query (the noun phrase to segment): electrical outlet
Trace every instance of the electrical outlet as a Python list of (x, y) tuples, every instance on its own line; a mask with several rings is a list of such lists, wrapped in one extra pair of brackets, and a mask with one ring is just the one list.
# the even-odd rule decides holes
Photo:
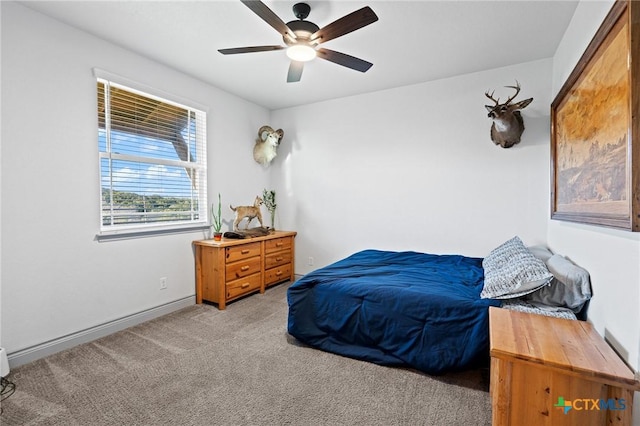
[(310, 256), (308, 259), (308, 264), (309, 266), (313, 266), (314, 264), (314, 258)]
[(161, 277), (160, 280), (160, 290), (167, 289), (167, 278), (165, 277)]

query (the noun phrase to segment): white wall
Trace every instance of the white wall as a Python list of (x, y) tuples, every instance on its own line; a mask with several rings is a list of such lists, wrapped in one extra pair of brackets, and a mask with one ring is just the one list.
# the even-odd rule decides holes
[[(202, 232), (98, 243), (94, 238), (99, 228), (99, 191), (95, 78), (91, 68), (97, 67), (208, 107), (209, 179), (209, 197), (221, 191), (224, 204), (249, 202), (269, 184), (268, 173), (250, 158), (257, 129), (268, 121), (269, 111), (158, 64), (58, 22), (15, 3), (2, 2), (2, 181), (2, 219), (1, 298), (2, 345), (11, 353), (116, 319), (193, 295), (195, 286), (191, 241), (205, 236)], [(168, 290), (159, 290), (159, 277), (168, 277)], [(237, 169), (243, 170), (243, 179), (233, 179)], [(227, 208), (223, 216), (229, 221), (233, 213)]]
[[(551, 248), (555, 251), (566, 254), (577, 263), (586, 267), (590, 271), (594, 295), (589, 308), (589, 319), (601, 334), (611, 339), (628, 363), (637, 371), (640, 365), (640, 233), (614, 230), (596, 226), (583, 225), (549, 220), (548, 240)], [(612, 5), (612, 1), (582, 1), (577, 8), (573, 18), (553, 59), (552, 97), (555, 97), (596, 32)]]
[[(551, 63), (549, 59), (484, 72), (272, 112), (272, 122), (285, 130), (285, 138), (273, 169), (279, 200), (278, 217), (283, 228), (297, 229), (296, 254), (296, 273), (305, 273), (361, 249), (371, 248), (465, 254), (482, 258), (494, 247), (517, 234), (528, 244), (546, 243), (549, 146), (549, 103)], [(505, 98), (513, 91), (502, 86), (514, 84), (516, 78), (523, 87), (518, 99), (534, 98), (533, 103), (523, 111), (526, 128), (521, 143), (510, 149), (495, 146), (488, 136), (491, 124), (484, 105), (491, 102), (483, 94), (489, 89), (496, 89), (496, 95)], [(315, 265), (308, 265), (308, 257), (314, 257)]]

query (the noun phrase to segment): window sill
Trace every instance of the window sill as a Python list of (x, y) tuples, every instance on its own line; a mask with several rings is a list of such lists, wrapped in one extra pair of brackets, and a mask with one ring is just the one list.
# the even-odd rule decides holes
[(202, 225), (196, 225), (176, 227), (161, 227), (145, 229), (141, 228), (131, 229), (125, 229), (105, 231), (96, 234), (95, 240), (99, 242), (104, 242), (130, 239), (134, 239), (160, 236), (169, 234), (190, 233), (209, 229), (209, 225), (206, 224)]

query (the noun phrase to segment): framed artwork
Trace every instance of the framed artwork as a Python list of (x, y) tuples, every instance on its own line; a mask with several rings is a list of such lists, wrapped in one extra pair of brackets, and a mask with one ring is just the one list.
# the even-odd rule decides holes
[(551, 105), (551, 218), (555, 219), (640, 231), (640, 177), (640, 2), (617, 0), (581, 58)]

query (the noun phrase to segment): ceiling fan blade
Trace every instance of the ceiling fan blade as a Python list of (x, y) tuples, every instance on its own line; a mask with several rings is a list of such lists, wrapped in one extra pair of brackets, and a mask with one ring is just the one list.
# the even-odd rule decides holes
[(234, 48), (218, 49), (219, 52), (225, 55), (232, 54), (251, 53), (255, 52), (272, 51), (284, 49), (286, 47), (275, 45), (268, 46), (258, 46), (246, 47)]
[(291, 61), (290, 66), (288, 71), (287, 80), (288, 83), (300, 81), (304, 66), (304, 62), (296, 61)]
[(378, 17), (370, 7), (366, 6), (345, 16), (329, 24), (312, 34), (310, 38), (312, 40), (319, 40), (319, 44), (341, 36), (361, 28), (377, 21)]
[(373, 65), (372, 63), (365, 61), (356, 57), (335, 51), (323, 48), (319, 48), (317, 51), (317, 55), (318, 57), (335, 63), (364, 73)]
[(283, 36), (288, 34), (294, 41), (296, 37), (293, 32), (270, 8), (260, 1), (256, 0), (241, 0), (242, 3), (250, 9), (262, 19), (270, 25)]

